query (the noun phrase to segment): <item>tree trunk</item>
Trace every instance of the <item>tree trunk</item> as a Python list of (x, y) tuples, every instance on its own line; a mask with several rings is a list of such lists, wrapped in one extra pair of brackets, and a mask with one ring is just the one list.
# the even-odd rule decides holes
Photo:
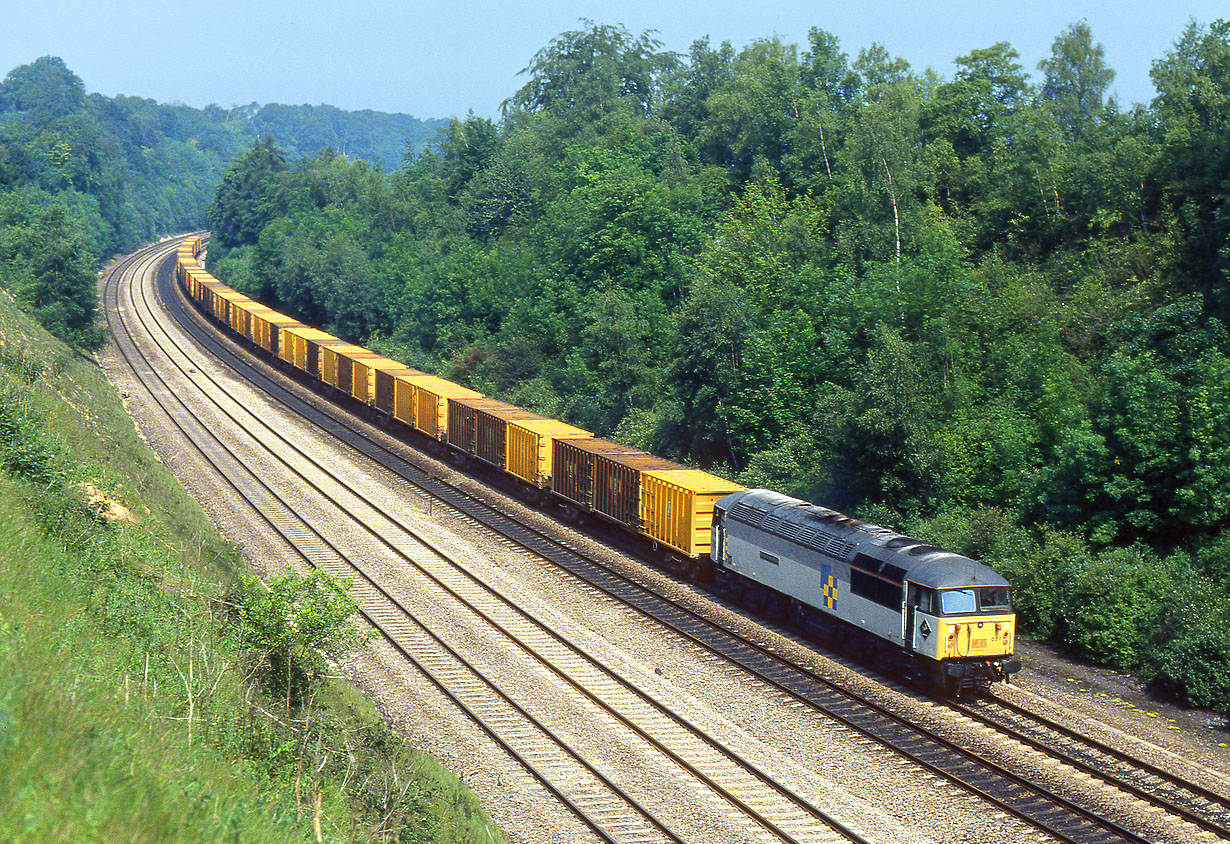
[[(898, 204), (893, 187), (891, 172), (886, 159), (882, 155), (881, 159), (886, 172), (888, 183), (888, 191), (894, 215), (895, 243), (895, 253), (896, 261), (899, 265), (901, 258), (901, 240), (899, 214)], [(897, 292), (900, 294), (899, 281)]]

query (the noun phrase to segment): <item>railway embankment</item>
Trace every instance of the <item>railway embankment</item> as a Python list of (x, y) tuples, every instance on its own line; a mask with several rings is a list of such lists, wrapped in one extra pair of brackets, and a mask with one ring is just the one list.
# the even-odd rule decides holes
[(146, 446), (97, 363), (48, 336), (0, 291), (0, 806), (0, 841), (149, 841), (501, 840), (497, 831), (460, 782), (395, 737), (371, 704), (351, 687), (328, 676), (289, 710), (268, 691), (234, 642), (231, 607), (243, 569), (241, 557)]

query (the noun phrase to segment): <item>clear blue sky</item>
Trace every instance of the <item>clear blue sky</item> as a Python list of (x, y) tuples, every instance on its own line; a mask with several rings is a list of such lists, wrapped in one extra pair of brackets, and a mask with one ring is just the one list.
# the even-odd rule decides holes
[(864, 0), (779, 0), (758, 4), (720, 0), (682, 3), (669, 0), (542, 0), (538, 2), (475, 0), (451, 3), (440, 0), (215, 0), (203, 3), (156, 3), (151, 0), (11, 0), (0, 19), (0, 74), (47, 54), (61, 56), (92, 93), (133, 95), (194, 106), (278, 102), (409, 113), (420, 118), (463, 116), (469, 110), (495, 118), (499, 103), (523, 84), (517, 74), (556, 34), (577, 28), (579, 18), (624, 26), (634, 34), (653, 28), (666, 49), (685, 54), (693, 41), (707, 35), (715, 46), (728, 39), (736, 49), (773, 34), (803, 47), (809, 27), (817, 26), (837, 35), (849, 57), (876, 40), (919, 70), (930, 67), (950, 79), (953, 58), (1000, 41), (1009, 41), (1036, 82), (1036, 62), (1049, 54), (1051, 42), (1069, 24), (1086, 18), (1117, 74), (1113, 87), (1124, 105), (1153, 98), (1149, 66), (1174, 44), (1191, 18), (1203, 24), (1230, 16), (1230, 3), (1207, 0)]

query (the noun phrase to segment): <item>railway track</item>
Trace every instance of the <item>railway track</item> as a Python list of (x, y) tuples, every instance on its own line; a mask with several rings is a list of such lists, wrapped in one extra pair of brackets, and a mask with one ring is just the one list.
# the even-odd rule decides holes
[[(177, 345), (149, 319), (150, 307), (134, 300), (128, 304), (139, 316), (143, 332), (153, 337), (182, 374), (209, 394), (217, 409), (254, 440), (267, 444), (278, 461), (338, 512), (346, 514), (397, 559), (502, 636), (506, 646), (517, 648), (576, 694), (570, 705), (603, 722), (603, 731), (626, 734), (623, 741), (652, 749), (726, 805), (738, 811), (744, 840), (796, 842), (866, 841), (802, 794), (729, 749), (637, 686), (504, 599), (453, 559), (434, 550), (393, 516), (353, 492), (349, 501), (324, 487), (344, 484), (328, 470), (227, 397), (192, 364), (191, 351)], [(121, 351), (135, 371), (144, 371), (154, 399), (207, 460), (302, 559), (339, 577), (353, 577), (364, 615), (405, 657), (604, 841), (685, 841), (643, 801), (602, 771), (602, 760), (593, 761), (529, 702), (524, 692), (492, 679), (492, 669), (474, 664), (446, 636), (418, 620), (422, 614), (380, 584), (379, 578), (312, 528), (290, 500), (249, 469), (242, 450), (208, 429), (154, 368), (143, 363), (123, 324), (111, 325)], [(146, 290), (131, 284), (107, 287), (108, 302), (118, 304), (123, 291)]]
[[(645, 583), (597, 564), (555, 539), (519, 523), (500, 509), (441, 482), (429, 469), (391, 453), (363, 434), (362, 429), (343, 414), (309, 409), (272, 380), (265, 386), (282, 401), (309, 415), (319, 426), (343, 439), (396, 476), (388, 482), (412, 485), (439, 499), (518, 545), (547, 559), (600, 590), (661, 621), (682, 636), (752, 673), (774, 689), (821, 711), (837, 721), (1058, 838), (1067, 841), (1141, 841), (1150, 840), (1094, 810), (1055, 793), (965, 749), (941, 735), (927, 731), (879, 705), (853, 697), (849, 691), (755, 643), (717, 625), (689, 609), (660, 597)], [(220, 354), (228, 357), (230, 345), (203, 331), (198, 337)], [(179, 317), (186, 329), (197, 331), (194, 319)], [(162, 294), (169, 304), (178, 299), (167, 287)], [(1024, 734), (1002, 727), (1020, 741), (1025, 741)]]
[(1123, 792), (1157, 807), (1203, 831), (1230, 841), (1230, 790), (1223, 785), (1220, 790), (1195, 782), (1191, 777), (1154, 763), (1095, 738), (1011, 700), (997, 696), (989, 696), (972, 703), (953, 703), (952, 707), (966, 716), (1049, 756), (1078, 771), (1082, 771)]

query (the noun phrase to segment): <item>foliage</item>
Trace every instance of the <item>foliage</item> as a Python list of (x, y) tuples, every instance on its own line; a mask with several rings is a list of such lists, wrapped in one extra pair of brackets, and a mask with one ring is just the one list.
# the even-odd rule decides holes
[(96, 259), (84, 215), (68, 201), (39, 190), (19, 189), (0, 196), (0, 284), (11, 291), (49, 331), (68, 342), (90, 349), (100, 347), (104, 335), (95, 324), (98, 305)]
[(1147, 638), (1150, 647), (1145, 662), (1145, 670), (1155, 683), (1167, 690), (1180, 693), (1196, 705), (1230, 711), (1230, 613), (1230, 597), (1224, 585), (1218, 586), (1208, 580), (1196, 579), (1191, 584), (1177, 590), (1165, 600), (1157, 621)]
[(286, 148), (289, 159), (313, 156), (323, 149), (329, 149), (344, 157), (366, 161), (390, 171), (400, 168), (405, 157), (423, 149), (447, 122), (443, 120), (420, 120), (406, 114), (390, 114), (367, 110), (352, 112), (328, 105), (253, 104), (242, 109), (233, 109), (224, 117), (227, 122), (245, 121), (248, 136), (273, 137)]
[(275, 147), (271, 135), (257, 141), (249, 151), (234, 162), (223, 178), (210, 207), (209, 220), (212, 234), (224, 248), (254, 243), (265, 225), (272, 220), (278, 210), (274, 204), (273, 176), (286, 169), (285, 155)]
[(358, 608), (349, 593), (350, 581), (338, 582), (319, 569), (313, 569), (305, 576), (292, 572), (270, 578), (263, 584), (255, 577), (243, 579), (243, 591), (234, 600), (232, 635), (240, 650), (248, 656), (254, 666), (252, 672), (263, 668), (271, 687), (286, 699), (288, 712), (295, 697), (300, 705), (322, 670), (318, 654), (337, 657), (353, 650), (367, 639), (350, 623)]
[(1164, 567), (1151, 563), (1146, 553), (1138, 548), (1118, 548), (1105, 550), (1089, 561), (1077, 574), (1070, 590), (1066, 610), (1068, 642), (1076, 647), (1081, 655), (1123, 670), (1138, 666), (1141, 662), (1145, 631), (1150, 628), (1163, 598), (1176, 586), (1175, 579), (1163, 577)]
[(647, 115), (655, 105), (655, 90), (659, 77), (674, 67), (674, 54), (656, 52), (661, 45), (649, 31), (635, 37), (621, 26), (601, 25), (582, 19), (583, 29), (563, 33), (535, 55), (529, 65), (519, 73), (528, 77), (527, 83), (502, 106), (506, 114), (518, 109), (533, 112), (541, 111), (574, 122), (589, 122), (603, 117), (613, 110), (624, 109), (637, 116)]
[[(313, 155), (326, 146), (348, 156), (379, 162), (394, 170), (408, 151), (420, 150), (442, 121), (421, 122), (409, 116), (344, 111), (328, 106), (252, 106), (225, 111), (213, 105), (202, 111), (178, 105), (161, 105), (138, 97), (86, 95), (84, 83), (59, 58), (47, 56), (11, 70), (0, 85), (0, 283), (17, 294), (49, 329), (83, 349), (94, 349), (103, 337), (93, 323), (96, 306), (95, 283), (98, 260), (169, 232), (204, 228), (211, 199), (229, 164), (255, 136), (268, 138), (275, 134), (288, 149), (287, 159)], [(252, 243), (269, 216), (271, 198), (259, 193), (263, 168), (281, 165), (266, 158), (273, 146), (267, 139), (245, 157), (250, 168), (230, 177), (224, 219), (214, 219), (215, 234), (228, 246)], [(357, 330), (372, 330), (374, 326), (364, 322)]]
[[(473, 116), (449, 122), (433, 143), (390, 177), (328, 153), (266, 170), (237, 196), (219, 194), (216, 219), (246, 219), (243, 245), (211, 248), (213, 266), (274, 305), (408, 362), (655, 452), (893, 523), (924, 525), (1004, 570), (1017, 585), (1018, 607), (1028, 630), (1120, 667), (1136, 667), (1209, 701), (1190, 667), (1221, 658), (1212, 621), (1153, 647), (1175, 594), (1198, 575), (1225, 589), (1224, 534), (1230, 523), (1230, 346), (1226, 338), (1230, 160), (1226, 138), (1230, 81), (1230, 24), (1191, 25), (1152, 69), (1159, 96), (1127, 112), (1107, 93), (1115, 75), (1086, 21), (1061, 31), (1031, 80), (1013, 46), (1003, 41), (957, 56), (953, 79), (917, 71), (876, 43), (848, 55), (832, 34), (814, 28), (803, 46), (769, 36), (740, 47), (698, 40), (684, 57), (663, 53), (654, 37), (586, 21), (537, 52), (497, 123)], [(226, 178), (234, 186), (254, 168), (247, 161)]]

